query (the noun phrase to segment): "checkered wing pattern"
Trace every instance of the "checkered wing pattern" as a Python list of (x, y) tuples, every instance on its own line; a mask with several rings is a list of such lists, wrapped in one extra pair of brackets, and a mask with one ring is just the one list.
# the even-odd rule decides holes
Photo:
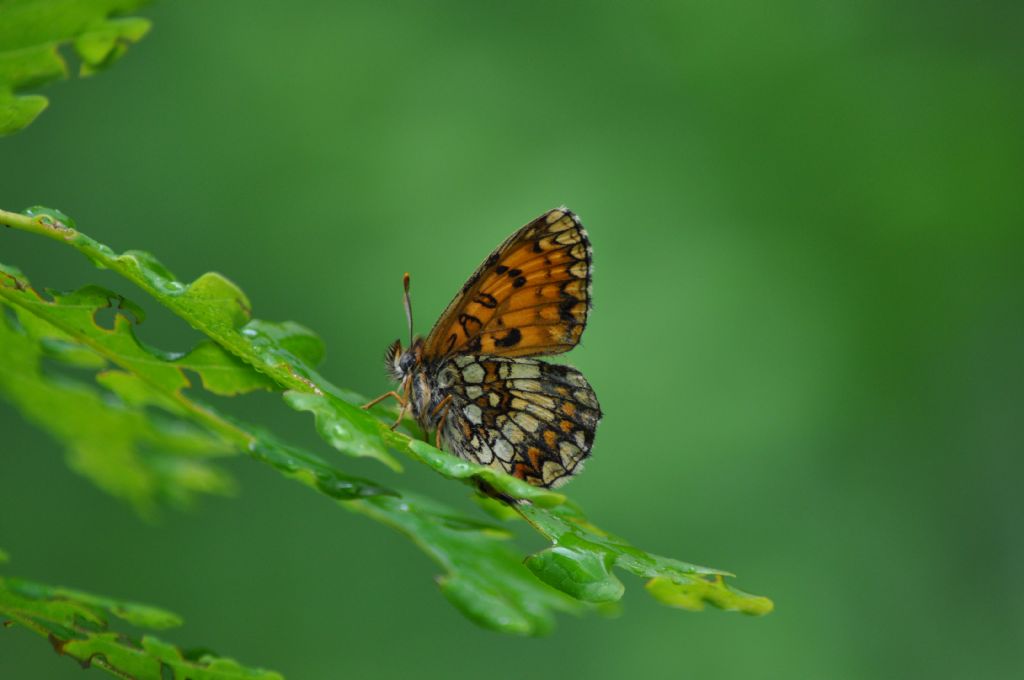
[(569, 366), (552, 364), (525, 358), (461, 355), (445, 361), (439, 368), (435, 383), (452, 397), (441, 431), (444, 448), (466, 459), (502, 470), (535, 485), (547, 487), (558, 486), (580, 471), (590, 452), (601, 411), (592, 388), (580, 372)]

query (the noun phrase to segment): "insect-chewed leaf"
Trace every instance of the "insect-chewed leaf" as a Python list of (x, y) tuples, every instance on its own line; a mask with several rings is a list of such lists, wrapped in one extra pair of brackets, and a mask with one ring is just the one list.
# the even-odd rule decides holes
[(772, 611), (774, 605), (769, 598), (749, 594), (734, 588), (725, 581), (727, 572), (683, 562), (640, 550), (622, 539), (606, 533), (588, 522), (577, 509), (568, 503), (556, 508), (544, 510), (526, 505), (517, 505), (517, 510), (538, 530), (552, 541), (552, 546), (527, 558), (526, 564), (540, 579), (582, 600), (596, 603), (617, 600), (622, 594), (621, 584), (612, 572), (612, 566), (648, 579), (647, 588), (649, 593), (662, 603), (689, 610), (701, 610), (707, 603), (722, 609), (754, 615), (763, 615)]
[(73, 48), (77, 55), (80, 75), (90, 75), (116, 61), (132, 43), (139, 41), (149, 31), (149, 20), (125, 15), (144, 4), (144, 0), (106, 0), (101, 2), (90, 1), (60, 2), (9, 1), (0, 3), (3, 20), (0, 30), (0, 136), (18, 131), (32, 122), (47, 105), (46, 97), (23, 92), (43, 83), (68, 76), (70, 70), (65, 55)]
[(7, 626), (18, 625), (45, 637), (59, 654), (73, 658), (85, 667), (94, 664), (119, 677), (152, 680), (171, 678), (190, 678), (210, 680), (282, 680), (282, 676), (276, 672), (246, 667), (231, 659), (204, 654), (200, 657), (147, 634), (140, 639), (112, 629), (117, 618), (139, 628), (164, 629), (181, 625), (181, 619), (173, 613), (145, 605), (122, 601), (20, 579), (0, 576), (0, 618)]

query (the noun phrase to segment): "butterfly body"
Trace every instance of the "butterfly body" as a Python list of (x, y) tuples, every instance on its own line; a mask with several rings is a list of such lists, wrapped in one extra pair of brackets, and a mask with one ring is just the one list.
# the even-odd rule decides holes
[(386, 357), (389, 374), (401, 385), (402, 395), (395, 394), (426, 432), (435, 432), (438, 445), (462, 458), (498, 469), (541, 487), (557, 486), (579, 472), (591, 449), (601, 412), (595, 393), (582, 374), (570, 366), (547, 363), (531, 357), (564, 352), (576, 345), (585, 327), (590, 305), (591, 250), (587, 236), (576, 216), (564, 208), (547, 212), (512, 235), (488, 257), (462, 288), (426, 338), (416, 338), (405, 351), (398, 340), (389, 347)]

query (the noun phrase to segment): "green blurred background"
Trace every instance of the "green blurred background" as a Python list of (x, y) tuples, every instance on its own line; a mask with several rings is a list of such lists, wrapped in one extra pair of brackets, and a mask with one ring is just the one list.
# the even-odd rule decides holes
[[(652, 551), (735, 571), (739, 587), (775, 598), (777, 611), (761, 620), (716, 611), (694, 614), (659, 607), (631, 577), (620, 619), (565, 617), (548, 639), (512, 639), (475, 628), (448, 605), (430, 579), (439, 570), (400, 535), (353, 515), (246, 459), (231, 463), (242, 491), (148, 525), (65, 467), (58, 447), (1, 402), (0, 543), (14, 558), (4, 572), (165, 606), (184, 615), (187, 625), (165, 637), (301, 677), (1004, 678), (1024, 672), (1024, 543), (1020, 539), (1024, 381), (1024, 101), (1021, 3), (842, 2), (434, 3), (429, 2), (163, 2), (145, 10), (155, 29), (108, 73), (45, 88), (52, 106), (26, 131), (0, 142), (0, 208), (18, 210), (38, 202), (65, 210), (89, 234), (116, 247), (149, 249), (184, 279), (216, 268), (243, 286), (263, 319), (295, 319), (322, 333), (330, 352), (323, 372), (333, 381), (371, 395), (387, 389), (380, 358), (387, 343), (404, 332), (399, 277), (410, 270), (420, 330), (424, 332), (473, 267), (515, 227), (563, 202), (582, 215), (596, 250), (595, 307), (583, 344), (569, 358), (591, 378), (606, 412), (589, 469), (567, 488), (601, 525)], [(19, 265), (36, 284), (66, 289), (92, 281), (126, 292), (152, 310), (141, 337), (166, 349), (184, 349), (196, 336), (124, 283), (57, 245), (11, 231), (0, 234), (0, 261)], [(23, 629), (0, 630), (0, 678), (80, 678), (81, 670)], [(246, 399), (239, 412), (338, 460), (315, 436), (308, 420), (266, 395)], [(343, 460), (346, 469), (463, 503), (466, 490), (414, 469), (399, 479), (378, 465)]]

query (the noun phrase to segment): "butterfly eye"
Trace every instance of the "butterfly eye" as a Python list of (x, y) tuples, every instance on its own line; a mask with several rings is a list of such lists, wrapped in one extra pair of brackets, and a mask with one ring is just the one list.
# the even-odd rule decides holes
[(403, 373), (407, 373), (412, 367), (415, 361), (415, 358), (411, 352), (407, 352), (402, 355), (399, 361), (399, 368)]

